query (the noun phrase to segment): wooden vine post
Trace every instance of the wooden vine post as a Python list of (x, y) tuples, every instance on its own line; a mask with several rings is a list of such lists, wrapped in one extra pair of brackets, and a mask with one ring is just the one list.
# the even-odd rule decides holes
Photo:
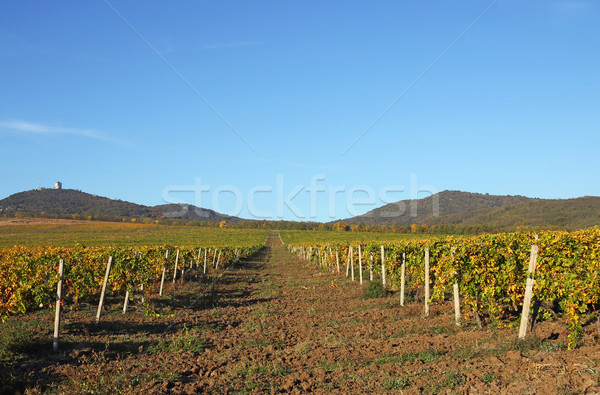
[[(460, 300), (459, 297), (459, 287), (457, 275), (456, 271), (454, 271), (455, 283), (454, 281), (453, 288), (454, 309), (455, 311), (455, 322), (456, 326), (461, 326)], [(452, 257), (454, 257), (455, 249), (453, 246), (452, 251)]]
[(63, 259), (59, 259), (58, 280), (57, 287), (56, 304), (55, 319), (54, 326), (53, 349), (55, 351), (57, 351), (59, 346), (59, 337), (61, 314), (62, 288), (64, 268), (64, 264)]
[(337, 249), (336, 252), (336, 258), (337, 272), (339, 275), (340, 271), (339, 256)]
[(219, 250), (218, 258), (217, 259), (216, 263), (215, 270), (217, 269), (219, 264), (222, 251), (223, 250)]
[(199, 250), (196, 262), (195, 279), (196, 277), (197, 279), (200, 266), (201, 254), (202, 248), (199, 248)]
[(351, 280), (354, 281), (355, 281), (354, 269), (353, 260), (353, 248), (354, 247), (350, 246), (350, 250), (349, 254), (350, 258), (351, 274)]
[(349, 275), (350, 262), (351, 246), (349, 246), (348, 249), (348, 251), (346, 265), (346, 277), (350, 276)]
[(203, 269), (203, 274), (206, 274), (207, 268), (207, 255), (208, 251), (205, 247), (204, 261), (203, 266), (204, 264)]
[(105, 295), (110, 272), (112, 265), (113, 257), (111, 256), (110, 255), (107, 265), (103, 284), (99, 303), (95, 320), (96, 327), (99, 324), (101, 313), (104, 303)]
[(382, 273), (382, 282), (383, 286), (386, 286), (386, 273), (385, 262), (384, 247), (385, 246), (381, 245), (381, 255)]
[(405, 279), (406, 259), (406, 253), (404, 252), (402, 254), (401, 273), (401, 277), (400, 298), (400, 305), (404, 307), (405, 297)]
[(428, 247), (425, 250), (425, 290), (424, 288), (425, 296), (425, 300), (424, 313), (425, 317), (429, 316), (430, 311), (429, 307), (430, 289), (430, 278), (429, 267), (430, 251)]
[(359, 281), (362, 286), (363, 283), (363, 277), (362, 258), (362, 253), (361, 244), (359, 244), (358, 247), (358, 251), (359, 277)]
[(129, 289), (127, 289), (125, 295), (125, 297), (123, 305), (123, 311), (122, 309), (123, 314), (126, 314), (128, 306), (129, 300)]
[(166, 271), (166, 266), (169, 253), (169, 250), (167, 250), (165, 254), (165, 261), (163, 267), (161, 279), (161, 283), (159, 291), (159, 296), (162, 296), (164, 283)]
[(532, 245), (531, 248), (527, 279), (526, 282), (526, 288), (521, 319), (519, 333), (518, 338), (522, 340), (526, 337), (527, 326), (529, 319), (529, 314), (533, 290), (534, 281), (534, 275), (536, 267), (538, 250), (538, 245)]
[(173, 279), (172, 281), (174, 285), (176, 281), (176, 277), (178, 268), (179, 252), (179, 248), (176, 253), (176, 257), (174, 271)]

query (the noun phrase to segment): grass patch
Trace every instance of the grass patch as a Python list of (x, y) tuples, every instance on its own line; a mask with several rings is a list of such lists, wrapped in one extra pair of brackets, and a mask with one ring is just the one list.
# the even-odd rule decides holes
[(460, 385), (465, 384), (465, 379), (459, 372), (455, 371), (447, 371), (443, 376), (439, 377), (432, 377), (430, 383), (424, 387), (425, 392), (439, 393), (445, 390), (451, 390)]
[(491, 355), (502, 355), (510, 351), (516, 351), (520, 353), (525, 353), (529, 351), (533, 351), (554, 352), (567, 349), (566, 344), (560, 342), (544, 340), (532, 338), (522, 340), (515, 338), (504, 342), (494, 347), (481, 347), (491, 339), (488, 338), (481, 342), (477, 341), (475, 344), (471, 344), (455, 351), (452, 355), (455, 357), (467, 360), (475, 358), (479, 358)]
[(207, 346), (206, 341), (201, 336), (198, 330), (191, 330), (186, 326), (184, 324), (184, 332), (176, 335), (172, 335), (170, 339), (161, 340), (155, 344), (150, 345), (148, 348), (148, 353), (153, 354), (159, 354), (165, 352), (173, 353), (183, 351), (190, 351), (196, 353), (204, 352)]
[(489, 384), (497, 380), (497, 378), (496, 374), (487, 372), (484, 372), (482, 378), (485, 383)]
[(390, 292), (385, 288), (381, 282), (377, 281), (372, 281), (368, 283), (368, 284), (363, 294), (363, 299), (370, 299), (381, 298), (389, 296)]
[(353, 360), (349, 359), (351, 360), (336, 361), (332, 362), (327, 361), (323, 361), (319, 362), (319, 366), (323, 369), (329, 372), (336, 371), (348, 366), (355, 366), (355, 367), (360, 365), (360, 361)]
[(274, 341), (267, 339), (258, 339), (252, 338), (247, 340), (242, 343), (242, 347), (254, 346), (260, 348), (264, 348), (272, 345), (274, 349), (279, 350), (283, 349), (283, 348), (287, 347), (287, 343), (283, 341)]
[(319, 325), (330, 326), (337, 326), (348, 325), (350, 326), (363, 324), (364, 322), (363, 320), (353, 319), (355, 318), (352, 318), (348, 319), (332, 319), (325, 322)]
[(40, 331), (48, 332), (44, 323), (38, 320), (19, 321), (15, 318), (11, 318), (4, 323), (0, 324), (0, 360), (10, 359), (23, 354), (27, 354), (38, 351), (41, 343), (47, 343), (49, 348), (52, 341), (49, 333), (48, 341), (43, 342), (35, 337)]
[(130, 392), (142, 384), (151, 381), (176, 381), (180, 379), (179, 374), (169, 369), (160, 366), (150, 371), (143, 369), (135, 369), (136, 365), (136, 360), (122, 360), (118, 358), (115, 360), (109, 360), (102, 351), (80, 360), (80, 366), (76, 369), (69, 369), (67, 374), (68, 378), (65, 382), (55, 385), (57, 392), (62, 393), (97, 394), (126, 393)]
[(340, 333), (336, 334), (333, 334), (323, 338), (321, 338), (317, 341), (323, 346), (329, 348), (341, 348), (346, 347), (348, 343), (344, 335)]
[(342, 369), (343, 365), (341, 362), (337, 361), (333, 362), (325, 361), (321, 361), (318, 365), (326, 371), (330, 372)]
[(262, 282), (259, 286), (258, 295), (260, 298), (267, 299), (273, 299), (277, 297), (279, 293), (278, 286), (268, 279), (262, 278)]
[(312, 342), (310, 341), (306, 341), (299, 343), (294, 346), (294, 350), (296, 353), (301, 355), (306, 354), (312, 349)]
[(408, 376), (400, 376), (393, 379), (388, 380), (384, 382), (384, 388), (388, 389), (389, 390), (402, 390), (406, 388), (410, 385), (410, 381)]
[(428, 350), (430, 351), (415, 352), (400, 354), (391, 354), (383, 355), (379, 357), (375, 360), (373, 362), (375, 365), (380, 366), (387, 364), (399, 364), (409, 362), (413, 362), (419, 360), (424, 363), (428, 363), (437, 361), (441, 356), (445, 355), (445, 351)]
[[(457, 333), (459, 329), (453, 325), (443, 325), (437, 326), (423, 328), (421, 327), (415, 326), (409, 329), (396, 333), (392, 334), (388, 337), (389, 339), (402, 338), (418, 334), (424, 334), (437, 335), (441, 334), (448, 335), (452, 335)], [(402, 318), (403, 321), (407, 321), (406, 319)]]

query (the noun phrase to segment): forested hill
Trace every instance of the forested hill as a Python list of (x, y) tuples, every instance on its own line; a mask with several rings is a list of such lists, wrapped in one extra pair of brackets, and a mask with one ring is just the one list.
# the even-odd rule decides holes
[(455, 191), (444, 191), (426, 198), (415, 200), (406, 200), (388, 204), (359, 216), (343, 220), (347, 224), (378, 225), (401, 225), (424, 224), (429, 226), (438, 225), (445, 225), (469, 227), (479, 226), (495, 230), (513, 230), (520, 226), (552, 228), (557, 227), (568, 229), (576, 229), (600, 225), (600, 197), (584, 197), (572, 199), (537, 199), (520, 196), (503, 196)]
[(166, 204), (152, 207), (90, 194), (72, 189), (39, 189), (16, 193), (0, 201), (0, 213), (11, 215), (18, 213), (25, 215), (43, 215), (60, 217), (75, 216), (84, 219), (91, 216), (96, 219), (111, 220), (125, 218), (135, 218), (139, 219), (148, 218), (158, 219), (165, 218), (206, 221), (214, 222), (224, 220), (231, 222), (239, 222), (240, 218), (224, 215), (211, 210), (185, 204)]
[[(410, 232), (413, 224), (420, 225), (419, 232), (456, 233), (467, 233), (513, 231), (520, 227), (578, 229), (600, 225), (600, 197), (584, 197), (572, 199), (537, 199), (520, 196), (502, 196), (454, 191), (444, 191), (423, 199), (399, 201), (373, 210), (363, 215), (343, 220), (346, 225), (363, 225), (362, 229), (368, 230), (367, 225), (386, 225), (394, 227), (393, 231)], [(187, 204), (167, 204), (152, 207), (94, 195), (71, 189), (42, 189), (21, 192), (0, 200), (0, 215), (45, 216), (49, 217), (108, 220), (136, 219), (141, 220), (180, 220), (196, 222), (218, 222), (237, 223), (241, 226), (261, 226), (298, 229), (333, 228), (333, 224), (290, 222), (285, 223), (246, 220)]]

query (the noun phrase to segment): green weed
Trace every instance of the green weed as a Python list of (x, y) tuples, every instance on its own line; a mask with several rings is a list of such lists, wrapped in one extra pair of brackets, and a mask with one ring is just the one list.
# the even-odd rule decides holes
[(384, 287), (382, 283), (378, 281), (370, 281), (363, 294), (363, 299), (370, 299), (386, 297), (390, 294), (388, 290)]
[(148, 348), (148, 353), (153, 354), (159, 354), (165, 352), (171, 352), (190, 351), (196, 353), (201, 353), (206, 349), (207, 345), (205, 341), (196, 330), (190, 331), (184, 324), (184, 333), (182, 334), (172, 336), (172, 338), (167, 340), (161, 340), (155, 344), (150, 345)]

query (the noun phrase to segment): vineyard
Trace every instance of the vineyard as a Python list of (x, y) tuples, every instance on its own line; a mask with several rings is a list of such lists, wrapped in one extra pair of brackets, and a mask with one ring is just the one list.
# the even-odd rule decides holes
[(301, 245), (339, 245), (377, 243), (387, 243), (404, 242), (410, 240), (434, 240), (443, 239), (443, 235), (434, 235), (402, 233), (362, 232), (319, 231), (317, 230), (308, 231), (298, 230), (281, 230), (281, 236), (286, 244)]
[[(381, 256), (384, 250), (387, 284), (393, 289), (399, 289), (404, 276), (406, 289), (417, 295), (425, 285), (425, 277), (430, 277), (432, 292), (428, 302), (443, 302), (450, 295), (453, 284), (458, 284), (463, 315), (477, 318), (479, 325), (483, 321), (493, 325), (514, 323), (520, 314), (523, 303), (531, 249), (532, 245), (538, 245), (537, 266), (533, 291), (534, 299), (535, 317), (545, 319), (563, 317), (568, 327), (570, 348), (576, 347), (581, 336), (584, 322), (599, 315), (597, 310), (600, 305), (600, 229), (595, 228), (571, 233), (566, 232), (516, 233), (478, 236), (470, 238), (420, 239), (390, 242), (382, 244), (371, 242), (356, 244), (351, 252), (352, 243), (294, 243), (294, 235), (284, 233), (284, 241), (288, 242), (289, 248), (307, 260), (315, 262), (329, 272), (339, 271), (340, 260), (343, 266), (351, 265), (353, 272), (360, 259), (363, 268), (369, 267), (371, 280), (374, 272), (382, 276)], [(427, 253), (430, 260), (429, 273), (425, 272), (424, 260)], [(428, 287), (423, 293), (427, 296)]]
[[(193, 268), (197, 272), (201, 269), (205, 275), (207, 263), (216, 269), (220, 266), (226, 267), (235, 260), (251, 255), (259, 249), (260, 245), (241, 247), (176, 247), (172, 246), (131, 248), (119, 247), (84, 247), (62, 248), (40, 247), (15, 247), (0, 251), (0, 273), (4, 273), (0, 282), (0, 318), (3, 320), (11, 314), (23, 313), (37, 307), (51, 307), (56, 297), (56, 289), (59, 278), (58, 273), (59, 260), (63, 260), (66, 269), (63, 275), (65, 279), (65, 297), (74, 303), (99, 294), (105, 275), (106, 263), (111, 256), (114, 263), (111, 269), (108, 286), (113, 292), (133, 293), (134, 288), (156, 294), (160, 279), (164, 280), (163, 272), (172, 274), (174, 280), (181, 271), (183, 277), (187, 265), (188, 271)], [(177, 253), (172, 255), (170, 260), (168, 252)]]
[[(203, 228), (195, 227), (171, 227), (154, 225), (85, 222), (72, 224), (17, 225), (0, 227), (0, 234), (4, 240), (22, 244), (0, 250), (0, 271), (3, 275), (0, 279), (0, 319), (4, 320), (9, 314), (29, 312), (32, 308), (51, 307), (56, 297), (59, 261), (64, 261), (65, 295), (67, 301), (75, 303), (98, 294), (103, 283), (107, 261), (111, 256), (113, 261), (108, 287), (114, 292), (133, 293), (133, 289), (142, 289), (149, 293), (155, 292), (164, 272), (177, 276), (176, 265), (185, 273), (185, 268), (200, 267), (205, 275), (207, 262), (213, 266), (218, 265), (217, 257), (222, 268), (235, 260), (248, 256), (257, 251), (264, 242), (267, 231), (257, 231)], [(176, 242), (177, 245), (151, 245), (144, 242)], [(86, 243), (94, 246), (85, 246), (79, 243)], [(36, 246), (28, 246), (36, 242)]]
[[(469, 237), (435, 237), (357, 232), (239, 231), (129, 224), (74, 224), (88, 230), (80, 233), (69, 226), (40, 225), (2, 231), (19, 235), (25, 245), (0, 248), (0, 333), (0, 393), (196, 393), (409, 392), (413, 393), (465, 392), (523, 393), (534, 389), (540, 392), (594, 392), (600, 389), (600, 363), (596, 328), (599, 288), (600, 229), (571, 232), (512, 233)], [(533, 284), (532, 321), (537, 329), (523, 341), (516, 337), (528, 283)], [(64, 264), (61, 306), (63, 314), (59, 349), (53, 352), (52, 328), (61, 260)], [(131, 240), (150, 237), (162, 232), (169, 244), (129, 244)], [(32, 245), (39, 235), (46, 240), (63, 237), (65, 242), (52, 246)], [(530, 273), (531, 246), (538, 246), (535, 270)], [(460, 327), (451, 307), (459, 294)], [(69, 243), (68, 234), (89, 244)], [(106, 287), (106, 302), (99, 304)], [(107, 276), (107, 262), (113, 263)]]

